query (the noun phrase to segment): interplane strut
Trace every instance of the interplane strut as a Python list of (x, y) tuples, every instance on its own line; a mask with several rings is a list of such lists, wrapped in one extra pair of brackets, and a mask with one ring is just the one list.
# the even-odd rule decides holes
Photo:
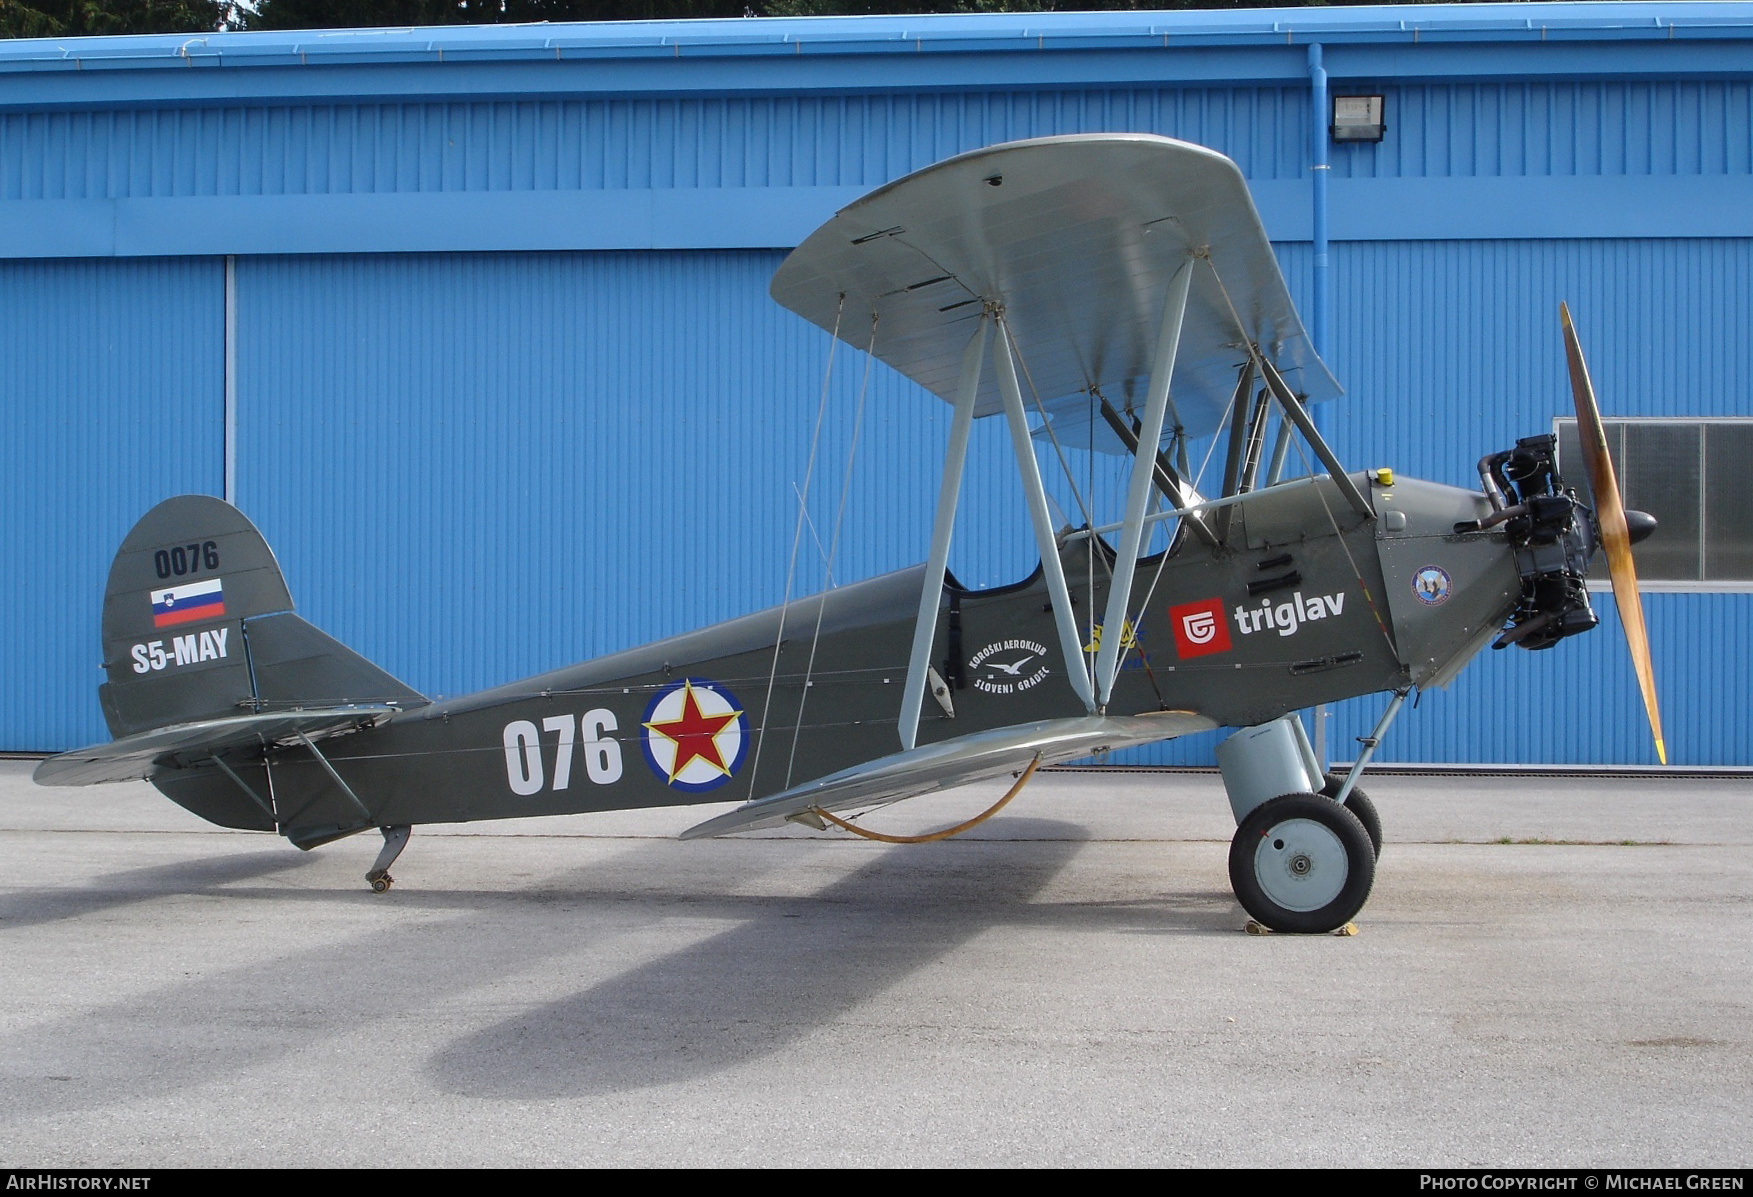
[(1195, 260), (1190, 256), (1170, 281), (1133, 462), (1125, 517), (1103, 622), (1103, 632), (1095, 664), (1097, 705), (1106, 707), (1124, 644), (1130, 592), (1156, 467), (1156, 448), (1160, 443), (1169, 392)]
[(931, 650), (934, 640), (949, 549), (990, 324), (988, 316), (983, 313), (977, 331), (965, 347), (930, 548), (920, 598), (899, 725), (902, 749), (914, 749)]
[(1071, 685), (1087, 711), (1094, 712), (1097, 704), (1089, 675), (1083, 665), (1082, 640), (1077, 630), (1059, 548), (1034, 450), (1012, 353), (1010, 332), (1001, 311), (997, 316), (998, 336), (994, 355), (997, 375), (1014, 451), (1043, 566), (1043, 570)]

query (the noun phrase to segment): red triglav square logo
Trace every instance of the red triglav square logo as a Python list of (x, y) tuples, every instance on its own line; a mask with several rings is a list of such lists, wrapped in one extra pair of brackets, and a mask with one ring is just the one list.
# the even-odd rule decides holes
[(1229, 651), (1231, 642), (1221, 598), (1214, 598), (1183, 604), (1170, 608), (1169, 617), (1179, 657), (1183, 659)]

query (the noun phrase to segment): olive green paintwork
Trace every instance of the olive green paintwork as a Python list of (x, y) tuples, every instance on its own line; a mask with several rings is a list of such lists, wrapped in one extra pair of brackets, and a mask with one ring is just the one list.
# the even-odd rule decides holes
[[(203, 817), (228, 826), (280, 831), (304, 847), (372, 826), (478, 820), (758, 798), (893, 752), (922, 568), (904, 570), (695, 632), (462, 698), (432, 703), (296, 617), (268, 546), (240, 512), (213, 498), (186, 495), (155, 507), (122, 546), (106, 597), (104, 705), (117, 735), (191, 719), (350, 702), (390, 702), (396, 713), (317, 746), (353, 796), (303, 744), (226, 751), (224, 761), (261, 803), (210, 762), (163, 758), (150, 778), (166, 795)], [(1132, 591), (1138, 638), (1117, 680), (1109, 714), (1191, 710), (1221, 725), (1248, 726), (1321, 702), (1445, 680), (1511, 613), (1519, 583), (1501, 534), (1454, 535), (1453, 525), (1487, 510), (1482, 494), (1409, 479), (1384, 487), (1357, 473), (1377, 515), (1365, 519), (1347, 507), (1330, 479), (1304, 480), (1256, 492), (1238, 504), (1227, 543), (1214, 548), (1185, 535), (1167, 555), (1141, 560)], [(991, 591), (944, 590), (932, 660), (948, 684), (953, 716), (928, 699), (918, 737), (921, 745), (1034, 720), (1080, 717), (1039, 571), (1021, 584)], [(183, 636), (227, 628), (227, 657), (139, 672), (136, 648), (168, 634), (153, 627), (147, 593), (161, 585), (149, 569), (156, 545), (216, 543), (227, 608), (225, 619), (169, 629)], [(703, 790), (674, 785), (644, 746), (653, 698), (686, 678), (715, 688), (741, 712), (744, 752), (727, 755), (722, 783)], [(1106, 604), (1106, 558), (1090, 561), (1085, 537), (1064, 535), (1061, 552), (1080, 627)], [(1413, 579), (1430, 566), (1447, 572), (1448, 593), (1435, 604), (1413, 595)], [(1178, 636), (1173, 618), (1193, 617)]]

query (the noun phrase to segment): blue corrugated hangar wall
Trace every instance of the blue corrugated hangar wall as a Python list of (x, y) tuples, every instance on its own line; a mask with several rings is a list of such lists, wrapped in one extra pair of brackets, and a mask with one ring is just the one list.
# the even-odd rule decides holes
[[(4, 298), (3, 578), (11, 609), (0, 709), (0, 748), (53, 750), (105, 737), (97, 707), (99, 599), (112, 548), (146, 506), (180, 491), (229, 492), (269, 535), (306, 615), (428, 693), (459, 693), (778, 602), (824, 376), (828, 413), (798, 585), (815, 589), (826, 573), (812, 538), (831, 540), (865, 367), (769, 301), (765, 283), (787, 247), (860, 192), (956, 152), (1007, 139), (1086, 130), (1149, 130), (1221, 148), (1246, 172), (1306, 317), (1312, 285), (1310, 44), (1321, 44), (1333, 91), (1384, 94), (1389, 129), (1380, 145), (1332, 145), (1331, 362), (1350, 394), (1325, 417), (1345, 459), (1472, 486), (1474, 461), (1567, 410), (1556, 303), (1572, 302), (1609, 411), (1636, 416), (1753, 416), (1746, 380), (1753, 375), (1753, 4), (1615, 3), (722, 22), (123, 39), (0, 44), (0, 292)], [(1651, 752), (1610, 602), (1601, 631), (1542, 654), (1494, 653), (1400, 722), (1384, 756), (1407, 761), (1646, 762)], [(922, 558), (949, 409), (878, 367), (871, 373), (835, 574), (845, 581)], [(1672, 753), (1681, 764), (1753, 764), (1742, 695), (1750, 661), (1747, 593), (1693, 590), (1646, 594)], [(970, 584), (1012, 581), (1033, 564), (1000, 429), (979, 434), (953, 567)], [(1335, 756), (1377, 711), (1373, 701), (1338, 710)], [(1210, 737), (1154, 752), (1158, 762), (1210, 761)]]

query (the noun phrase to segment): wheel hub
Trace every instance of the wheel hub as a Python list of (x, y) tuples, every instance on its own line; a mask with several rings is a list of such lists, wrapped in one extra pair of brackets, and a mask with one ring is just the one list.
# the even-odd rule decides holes
[(1304, 913), (1321, 909), (1336, 899), (1345, 887), (1350, 871), (1345, 846), (1331, 829), (1311, 819), (1295, 818), (1273, 825), (1260, 840), (1255, 855), (1255, 874), (1269, 899), (1288, 910)]

